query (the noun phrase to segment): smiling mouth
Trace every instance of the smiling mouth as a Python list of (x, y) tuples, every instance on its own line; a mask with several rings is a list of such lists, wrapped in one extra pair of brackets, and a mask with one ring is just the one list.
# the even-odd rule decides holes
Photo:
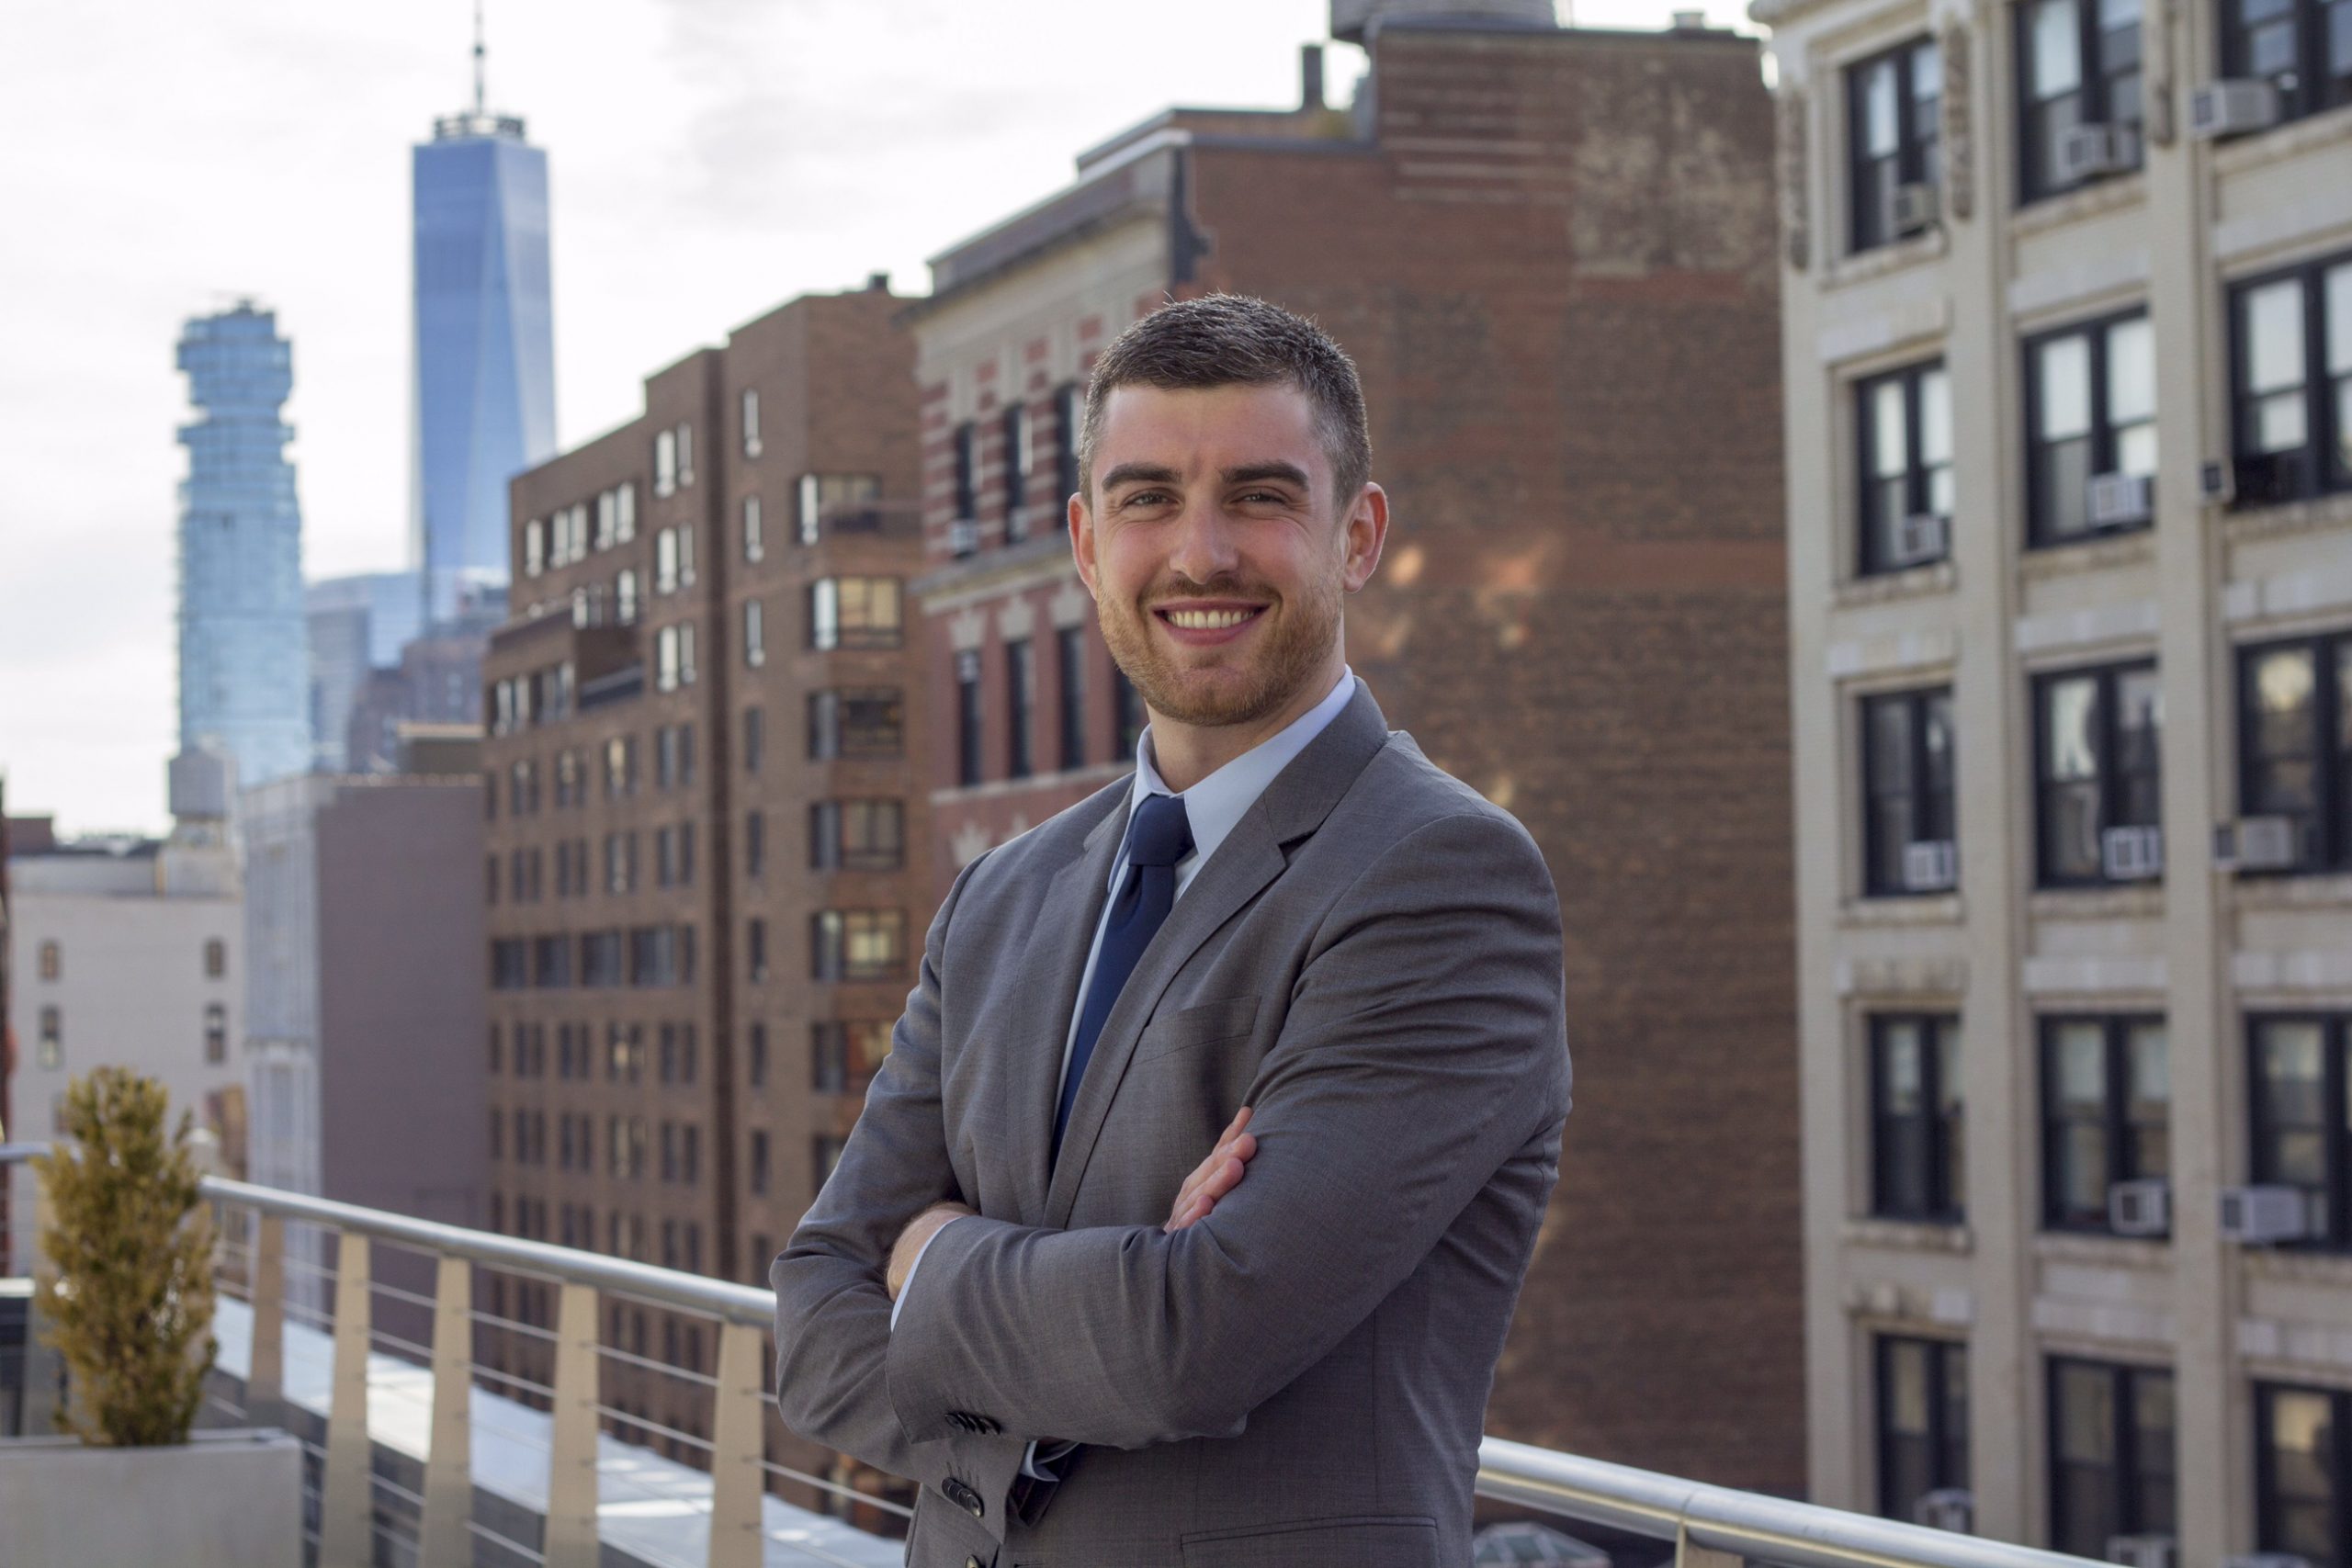
[(1239, 626), (1262, 613), (1264, 606), (1246, 606), (1206, 609), (1160, 609), (1153, 613), (1178, 629), (1205, 631), (1222, 630)]

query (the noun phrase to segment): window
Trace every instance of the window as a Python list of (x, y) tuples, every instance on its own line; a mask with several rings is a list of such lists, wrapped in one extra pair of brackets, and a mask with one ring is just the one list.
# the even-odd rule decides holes
[(206, 1005), (203, 1017), (203, 1058), (207, 1065), (221, 1065), (227, 1061), (227, 1036), (225, 1009), (221, 1004), (214, 1003)]
[(678, 623), (660, 628), (656, 635), (656, 685), (658, 691), (670, 692), (694, 683), (695, 677), (693, 623)]
[(1086, 639), (1082, 625), (1059, 628), (1057, 634), (1059, 688), (1059, 766), (1066, 771), (1085, 765), (1084, 725)]
[(809, 756), (812, 761), (898, 757), (902, 745), (903, 705), (900, 692), (894, 687), (817, 692), (809, 695)]
[(56, 1005), (41, 1007), (38, 1018), (37, 1066), (47, 1071), (61, 1067), (62, 1047), (61, 1010)]
[(746, 962), (747, 978), (753, 983), (763, 982), (768, 976), (768, 964), (765, 920), (757, 917), (748, 919), (746, 931)]
[(619, 541), (625, 543), (632, 541), (636, 537), (637, 517), (634, 483), (623, 483), (611, 492), (615, 502), (616, 515), (616, 535)]
[(2041, 677), (2035, 684), (2039, 825), (2039, 879), (2046, 887), (2153, 879), (2163, 873), (2158, 769), (2162, 722), (2161, 692), (2154, 666), (2143, 664)]
[(617, 507), (614, 492), (607, 491), (599, 494), (595, 501), (595, 517), (594, 547), (599, 550), (611, 548), (617, 541)]
[(2038, 547), (2069, 542), (2090, 535), (2148, 526), (2154, 519), (2153, 479), (2156, 466), (2155, 390), (2152, 329), (2143, 312), (2037, 336), (2026, 344), (2026, 394), (2030, 543)]
[(2256, 1383), (2256, 1543), (2262, 1551), (2297, 1555), (2320, 1568), (2340, 1568), (2352, 1559), (2352, 1534), (2343, 1523), (2352, 1506), (2352, 1391)]
[(1007, 405), (1002, 413), (1002, 427), (1005, 508), (1005, 534), (1008, 543), (1025, 537), (1027, 530), (1024, 510), (1034, 462), (1032, 423), (1026, 403), (1016, 400)]
[(677, 432), (673, 429), (664, 429), (655, 433), (653, 452), (653, 492), (658, 499), (673, 495), (678, 484), (679, 460)]
[(491, 983), (493, 989), (518, 989), (528, 986), (528, 948), (522, 938), (498, 938), (491, 942)]
[(1941, 892), (1957, 886), (1951, 690), (1947, 687), (1861, 699), (1863, 766), (1865, 891), (1874, 897)]
[(639, 574), (635, 569), (624, 569), (616, 574), (614, 586), (616, 622), (624, 626), (636, 624), (639, 608)]
[(1148, 711), (1140, 694), (1124, 671), (1114, 666), (1114, 758), (1132, 760), (1136, 753), (1142, 734), (1148, 723)]
[[(2231, 294), (2233, 487), (2237, 505), (2271, 504), (2352, 488), (2352, 257), (2335, 257), (2240, 286)], [(2337, 0), (2336, 12), (2348, 65), (2352, 63), (2352, 0)]]
[[(2120, 1183), (2167, 1180), (2169, 1169), (2169, 1071), (2166, 1025), (2157, 1018), (2052, 1017), (2041, 1021), (2044, 1225), (2056, 1230), (2110, 1232), (2120, 1228), (2111, 1222), (2110, 1191)], [(2128, 1234), (2169, 1235), (2169, 1228), (2144, 1216)]]
[(1949, 529), (1953, 512), (1952, 427), (1949, 375), (1939, 361), (1870, 378), (1857, 385), (1860, 571), (1866, 576), (1944, 559), (1949, 554)]
[(896, 578), (821, 578), (809, 587), (809, 647), (818, 649), (895, 649), (901, 644), (901, 612), (899, 583)]
[(980, 655), (977, 649), (964, 649), (956, 655), (958, 726), (958, 784), (968, 786), (980, 783), (983, 776), (983, 734), (984, 701), (981, 684)]
[(1035, 694), (1035, 663), (1033, 642), (1026, 637), (1005, 642), (1009, 728), (1008, 778), (1027, 778), (1035, 773), (1034, 740)]
[(887, 798), (820, 801), (810, 806), (810, 863), (812, 868), (859, 871), (893, 871), (903, 865), (903, 814), (900, 801)]
[(2096, 178), (2140, 167), (2142, 0), (2028, 0), (2016, 11), (2019, 55), (2021, 192), (2026, 202), (2052, 195)]
[(53, 939), (42, 941), (39, 950), (38, 966), (40, 978), (44, 981), (56, 981), (62, 976), (62, 951), (60, 943)]
[(755, 1021), (747, 1026), (746, 1073), (748, 1085), (755, 1089), (764, 1087), (767, 1074), (767, 1031), (764, 1023)]
[(1882, 1217), (1957, 1224), (1964, 1215), (1965, 1131), (1959, 1019), (1949, 1015), (1881, 1015), (1870, 1021), (1872, 1146), (1872, 1213)]
[(1931, 1492), (1969, 1487), (1967, 1352), (1962, 1343), (1882, 1335), (1875, 1342), (1879, 1510), (1884, 1517), (1917, 1520), (1922, 1501)]
[[(965, 422), (955, 428), (953, 439), (954, 461), (953, 481), (954, 516), (958, 522), (977, 519), (977, 429), (971, 422)], [(957, 549), (956, 554), (971, 554), (969, 546)]]
[(875, 532), (882, 525), (879, 477), (864, 474), (829, 475), (810, 474), (802, 476), (798, 485), (796, 526), (800, 544), (811, 545), (826, 533)]
[[(2240, 817), (2279, 819), (2285, 827), (2282, 852), (2255, 869), (2309, 872), (2352, 867), (2352, 632), (2249, 649), (2240, 654)], [(2250, 836), (2242, 825), (2238, 848), (2243, 860)]]
[(2281, 118), (2300, 118), (2352, 101), (2352, 15), (2344, 0), (2225, 0), (2221, 7), (2222, 74), (2227, 77), (2266, 79), (2278, 90)]
[(545, 525), (542, 520), (533, 519), (526, 522), (523, 534), (524, 571), (526, 576), (534, 577), (541, 575), (546, 567)]
[(863, 1094), (891, 1047), (892, 1024), (887, 1020), (820, 1021), (812, 1025), (812, 1089), (820, 1093)]
[(745, 854), (745, 874), (750, 880), (757, 881), (764, 875), (764, 816), (760, 810), (752, 809), (746, 813), (744, 836)]
[(2109, 1540), (2118, 1536), (2176, 1534), (2176, 1427), (2173, 1377), (2167, 1371), (2055, 1357), (2049, 1362), (2052, 1548), (2061, 1551), (2106, 1561)]
[(742, 749), (746, 774), (756, 776), (760, 772), (763, 757), (763, 712), (758, 705), (751, 705), (743, 711)]
[(748, 1185), (752, 1194), (764, 1194), (769, 1190), (771, 1169), (769, 1136), (764, 1130), (751, 1131), (749, 1140)]
[(760, 668), (765, 662), (762, 607), (761, 601), (756, 598), (746, 599), (743, 607), (743, 637), (745, 663), (749, 668)]
[(744, 498), (741, 512), (741, 531), (743, 558), (747, 562), (757, 563), (764, 557), (763, 527), (760, 497), (754, 495)]
[(1059, 501), (1064, 504), (1080, 490), (1080, 445), (1083, 410), (1082, 389), (1075, 383), (1064, 383), (1055, 390), (1057, 441), (1057, 487)]
[(903, 970), (903, 912), (896, 909), (824, 910), (812, 917), (812, 977), (820, 981), (863, 981), (898, 978)]
[(760, 397), (756, 388), (744, 388), (740, 396), (742, 454), (747, 457), (758, 457), (762, 453)]
[(1935, 221), (1936, 187), (1939, 185), (1939, 136), (1942, 85), (1939, 55), (1934, 40), (1921, 38), (1854, 65), (1848, 70), (1851, 251), (1861, 252), (1924, 230)]
[(634, 736), (608, 738), (604, 751), (605, 796), (611, 799), (636, 794), (638, 786), (637, 750)]
[(2252, 1127), (2250, 1173), (2255, 1183), (2297, 1188), (2304, 1194), (2306, 1244), (2337, 1250), (2352, 1246), (2352, 1015), (2259, 1016), (2249, 1020)]
[(845, 1141), (836, 1137), (820, 1135), (812, 1138), (812, 1166), (814, 1179), (812, 1190), (820, 1191), (839, 1163), (845, 1150)]

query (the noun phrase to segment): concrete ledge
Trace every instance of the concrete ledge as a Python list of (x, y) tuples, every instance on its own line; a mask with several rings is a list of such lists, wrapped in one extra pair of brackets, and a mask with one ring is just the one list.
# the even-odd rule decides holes
[(171, 1563), (182, 1568), (298, 1568), (301, 1559), (301, 1447), (293, 1436), (276, 1429), (196, 1432), (186, 1445), (152, 1448), (92, 1448), (69, 1436), (0, 1439), (0, 1519), (6, 1519), (6, 1557), (11, 1568), (114, 1568), (131, 1563)]

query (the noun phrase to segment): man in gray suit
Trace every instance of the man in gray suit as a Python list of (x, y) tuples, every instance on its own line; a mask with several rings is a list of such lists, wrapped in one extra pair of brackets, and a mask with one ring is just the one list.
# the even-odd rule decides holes
[(1387, 524), (1352, 362), (1314, 325), (1263, 301), (1218, 296), (1163, 307), (1123, 333), (1092, 370), (1069, 533), (1108, 645), (1150, 712), (1135, 773), (965, 867), (932, 923), (917, 984), (838, 1168), (769, 1273), (777, 1293), (778, 1404), (793, 1430), (921, 1483), (908, 1560), (925, 1568), (1171, 1564), (1465, 1564), (1485, 1400), (1555, 1173), (1569, 1096), (1558, 904), (1542, 856), (1516, 820), (1430, 763), (1344, 665), (1340, 605), (1376, 569)]

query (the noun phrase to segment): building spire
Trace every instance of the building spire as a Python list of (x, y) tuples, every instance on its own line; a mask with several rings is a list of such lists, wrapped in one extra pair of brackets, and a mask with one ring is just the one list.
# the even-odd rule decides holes
[(474, 81), (474, 96), (473, 113), (478, 118), (486, 113), (485, 71), (486, 51), (484, 40), (482, 0), (476, 0), (474, 10), (474, 39), (472, 51)]

